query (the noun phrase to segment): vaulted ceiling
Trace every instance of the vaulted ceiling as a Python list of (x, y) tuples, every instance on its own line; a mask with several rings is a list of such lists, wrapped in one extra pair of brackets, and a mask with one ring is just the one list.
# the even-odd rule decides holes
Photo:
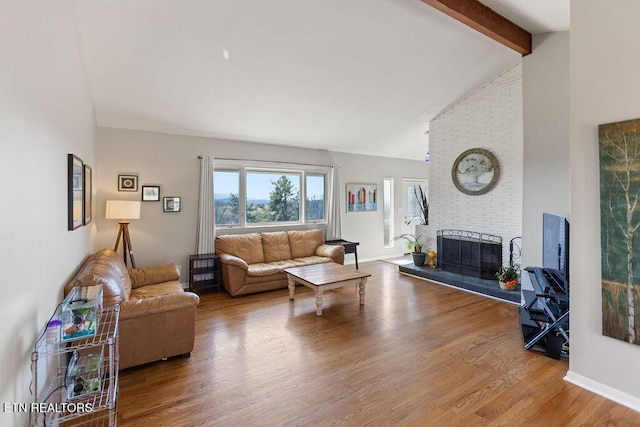
[[(522, 59), (518, 53), (418, 0), (109, 0), (83, 0), (78, 2), (78, 24), (98, 125), (103, 126), (296, 146), (419, 160), (426, 154), (428, 123), (438, 112)], [(569, 26), (569, 0), (481, 0), (486, 5), (531, 33), (567, 30)]]

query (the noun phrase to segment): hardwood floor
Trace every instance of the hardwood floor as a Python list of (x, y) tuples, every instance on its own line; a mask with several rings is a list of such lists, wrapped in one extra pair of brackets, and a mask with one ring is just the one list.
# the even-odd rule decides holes
[(382, 262), (362, 263), (359, 268), (371, 274), (366, 286), (365, 306), (359, 306), (357, 290), (350, 287), (324, 293), (323, 317), (316, 317), (314, 292), (300, 285), (296, 289), (296, 300), (289, 301), (287, 289), (235, 298), (223, 293), (204, 293), (198, 308), (195, 349), (189, 359), (173, 359), (123, 371), (120, 376), (119, 419), (120, 426), (371, 426), (394, 425), (420, 426), (483, 425), (640, 425), (640, 414), (563, 381), (569, 362), (551, 359), (538, 352), (524, 351), (516, 306), (399, 274), (396, 265)]

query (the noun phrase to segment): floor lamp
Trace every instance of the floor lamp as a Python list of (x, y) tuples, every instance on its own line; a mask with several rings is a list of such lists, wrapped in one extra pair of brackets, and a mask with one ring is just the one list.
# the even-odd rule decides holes
[(132, 268), (136, 268), (128, 227), (130, 223), (126, 220), (140, 218), (140, 208), (141, 202), (137, 201), (108, 200), (106, 203), (106, 219), (119, 219), (119, 230), (114, 249), (117, 252), (121, 239), (123, 243), (123, 259), (126, 267), (127, 263), (127, 255), (130, 259)]

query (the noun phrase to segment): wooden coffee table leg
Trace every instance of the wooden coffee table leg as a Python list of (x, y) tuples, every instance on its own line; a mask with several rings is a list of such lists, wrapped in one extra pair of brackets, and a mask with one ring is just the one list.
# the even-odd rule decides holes
[(288, 279), (289, 299), (292, 300), (294, 299), (295, 289), (295, 280), (291, 277), (289, 275)]
[(316, 315), (318, 316), (322, 316), (323, 293), (323, 289), (319, 286), (316, 290)]
[(362, 278), (359, 285), (360, 305), (364, 305), (365, 297), (365, 285), (367, 280), (366, 278)]

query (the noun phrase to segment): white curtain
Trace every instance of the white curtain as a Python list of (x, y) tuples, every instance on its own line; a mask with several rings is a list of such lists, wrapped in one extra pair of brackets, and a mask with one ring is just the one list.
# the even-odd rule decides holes
[(329, 214), (326, 236), (326, 240), (341, 239), (341, 201), (340, 188), (341, 184), (340, 179), (340, 166), (333, 166), (332, 181), (333, 184), (331, 194)]
[(215, 216), (214, 193), (214, 160), (213, 156), (202, 156), (200, 164), (200, 184), (199, 189), (198, 212), (196, 250), (196, 254), (207, 254), (215, 252)]

